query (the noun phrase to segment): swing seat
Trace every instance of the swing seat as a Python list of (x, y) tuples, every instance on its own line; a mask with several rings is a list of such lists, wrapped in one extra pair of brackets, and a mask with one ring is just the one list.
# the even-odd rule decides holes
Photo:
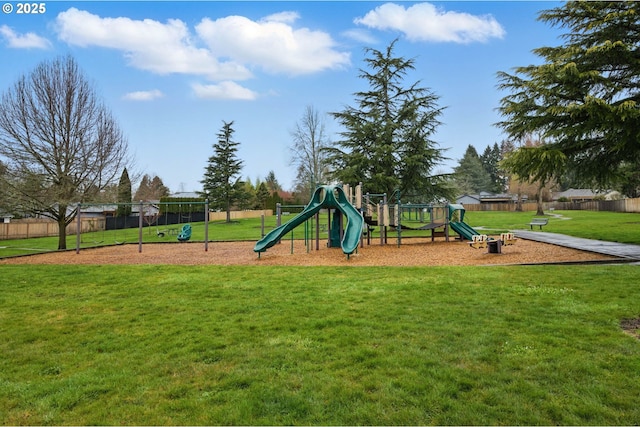
[(191, 225), (189, 224), (185, 224), (182, 228), (180, 232), (177, 237), (178, 241), (183, 242), (190, 240), (192, 231)]

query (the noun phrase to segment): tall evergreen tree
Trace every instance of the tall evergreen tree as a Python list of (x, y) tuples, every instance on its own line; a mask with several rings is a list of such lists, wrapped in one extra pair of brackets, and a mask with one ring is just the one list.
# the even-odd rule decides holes
[(203, 186), (202, 194), (209, 199), (210, 207), (215, 208), (225, 209), (226, 213), (226, 221), (231, 223), (231, 209), (234, 203), (241, 198), (243, 190), (243, 184), (239, 177), (243, 163), (237, 156), (237, 152), (239, 144), (233, 140), (233, 135), (235, 131), (233, 128), (233, 122), (223, 122), (223, 127), (217, 135), (217, 142), (213, 145), (214, 153), (208, 160), (203, 180), (201, 182)]
[(624, 163), (621, 167), (621, 175), (617, 187), (622, 195), (632, 198), (636, 198), (640, 197), (640, 163)]
[(138, 201), (141, 200), (146, 201), (159, 200), (163, 197), (169, 196), (169, 190), (158, 176), (152, 177), (146, 174), (142, 178), (134, 196), (134, 200)]
[(258, 207), (261, 209), (266, 209), (267, 207), (267, 202), (270, 196), (270, 194), (266, 184), (263, 182), (257, 186), (256, 192), (256, 196)]
[(483, 191), (492, 191), (492, 185), (491, 178), (485, 169), (475, 148), (470, 144), (466, 150), (463, 158), (459, 161), (459, 165), (454, 170), (454, 178), (457, 186), (460, 192), (468, 194), (477, 194)]
[(127, 168), (124, 168), (122, 173), (118, 184), (117, 195), (117, 203), (124, 203), (124, 205), (118, 205), (117, 212), (117, 216), (126, 216), (130, 215), (132, 209), (130, 204), (132, 201), (132, 188), (131, 181), (128, 174)]
[(265, 179), (265, 183), (267, 187), (271, 194), (276, 193), (277, 193), (282, 190), (282, 188), (275, 175), (275, 173), (272, 169), (267, 175)]
[(488, 191), (496, 193), (501, 193), (505, 191), (506, 183), (506, 179), (500, 169), (499, 164), (502, 158), (500, 146), (496, 143), (492, 146), (487, 146), (480, 158), (480, 160), (491, 181), (491, 186)]
[(443, 152), (431, 138), (440, 123), (438, 119), (443, 109), (437, 105), (439, 97), (430, 90), (420, 86), (420, 81), (409, 85), (404, 81), (408, 73), (414, 70), (414, 60), (395, 56), (395, 40), (383, 51), (367, 48), (365, 61), (370, 70), (360, 70), (360, 77), (369, 84), (369, 89), (354, 93), (356, 107), (347, 106), (343, 111), (332, 113), (344, 129), (340, 134), (342, 138), (329, 149), (328, 159), (333, 168), (332, 173), (337, 180), (348, 183), (362, 182), (366, 192), (392, 194), (397, 188), (404, 194), (419, 194), (426, 198), (433, 199), (442, 194), (442, 177), (429, 176), (432, 169), (444, 159)]
[[(564, 164), (575, 167), (579, 179), (592, 181), (602, 186), (610, 182), (627, 162), (636, 163), (640, 160), (640, 90), (640, 2), (634, 1), (615, 2), (605, 1), (569, 1), (556, 8), (543, 11), (538, 20), (569, 30), (564, 36), (564, 44), (556, 47), (540, 47), (533, 52), (543, 59), (543, 64), (517, 67), (514, 74), (499, 72), (500, 88), (511, 93), (502, 99), (499, 109), (505, 119), (498, 123), (513, 139), (522, 139), (531, 134), (537, 134), (545, 143), (537, 150), (550, 152), (549, 157), (557, 158), (558, 152), (566, 157)], [(545, 155), (541, 154), (535, 157), (542, 160)]]

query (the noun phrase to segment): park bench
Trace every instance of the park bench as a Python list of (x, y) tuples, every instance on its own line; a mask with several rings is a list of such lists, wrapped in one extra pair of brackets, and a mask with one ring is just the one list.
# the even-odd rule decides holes
[(541, 230), (543, 226), (548, 224), (548, 219), (546, 218), (533, 218), (529, 224), (532, 231), (534, 226), (539, 226), (540, 231)]

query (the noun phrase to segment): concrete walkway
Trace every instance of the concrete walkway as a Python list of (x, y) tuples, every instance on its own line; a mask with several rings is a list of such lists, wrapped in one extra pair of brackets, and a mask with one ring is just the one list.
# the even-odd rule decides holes
[(626, 259), (640, 261), (640, 245), (627, 244), (580, 238), (554, 233), (529, 231), (525, 230), (519, 230), (514, 232), (516, 237), (546, 243), (592, 252), (618, 257)]

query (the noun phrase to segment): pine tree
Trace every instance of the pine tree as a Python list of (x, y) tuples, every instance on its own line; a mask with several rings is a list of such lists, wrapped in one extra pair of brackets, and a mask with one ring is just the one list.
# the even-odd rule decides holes
[(217, 142), (213, 145), (214, 153), (208, 160), (203, 180), (201, 182), (203, 186), (202, 194), (209, 199), (210, 207), (215, 208), (225, 209), (226, 213), (226, 221), (231, 223), (231, 217), (230, 213), (233, 205), (241, 197), (243, 190), (243, 184), (239, 177), (243, 162), (237, 158), (237, 154), (239, 143), (232, 140), (235, 131), (232, 126), (234, 122), (223, 122), (223, 127), (217, 135)]
[(154, 201), (155, 200), (160, 200), (160, 198), (165, 197), (171, 195), (168, 186), (167, 188), (159, 176), (154, 176), (150, 183), (150, 190)]
[(117, 212), (117, 216), (127, 216), (131, 214), (132, 191), (131, 182), (126, 168), (124, 168), (119, 181), (117, 193), (117, 203), (123, 203), (123, 205), (118, 205)]
[(163, 197), (169, 196), (169, 190), (158, 176), (150, 177), (149, 175), (145, 174), (142, 178), (134, 196), (134, 200), (139, 201), (139, 200), (146, 201), (159, 200)]
[(485, 169), (475, 148), (470, 144), (466, 150), (463, 158), (459, 161), (459, 165), (454, 169), (455, 173), (454, 177), (456, 184), (461, 192), (467, 194), (478, 194), (483, 191), (492, 191), (492, 185), (491, 178)]
[(271, 194), (276, 193), (277, 193), (282, 190), (282, 188), (277, 179), (273, 170), (270, 170), (265, 179), (265, 183), (267, 187)]
[(267, 207), (267, 202), (270, 196), (270, 194), (266, 184), (263, 182), (258, 185), (258, 186), (256, 190), (256, 197), (258, 205), (260, 209), (266, 209)]
[(339, 134), (343, 137), (328, 150), (333, 175), (338, 181), (350, 183), (363, 182), (365, 192), (392, 194), (397, 188), (404, 194), (420, 194), (433, 199), (437, 194), (436, 178), (428, 175), (436, 165), (443, 160), (442, 150), (438, 149), (435, 142), (430, 139), (440, 123), (438, 119), (443, 110), (437, 104), (439, 97), (428, 89), (419, 86), (420, 82), (408, 84), (404, 81), (408, 73), (414, 70), (414, 60), (394, 56), (395, 40), (383, 52), (370, 48), (365, 50), (369, 56), (364, 60), (371, 71), (360, 70), (360, 77), (369, 84), (369, 90), (354, 93), (356, 105), (332, 114), (345, 129)]
[(505, 191), (506, 183), (506, 179), (500, 169), (499, 164), (502, 158), (502, 157), (500, 148), (496, 142), (493, 146), (487, 146), (480, 158), (480, 160), (491, 181), (491, 187), (486, 191), (497, 193), (501, 193)]
[[(543, 64), (517, 67), (514, 74), (499, 72), (500, 88), (511, 93), (503, 98), (499, 109), (505, 119), (498, 124), (514, 139), (520, 140), (532, 134), (546, 142), (538, 149), (552, 153), (548, 157), (558, 158), (557, 151), (566, 157), (565, 164), (574, 168), (581, 181), (592, 181), (603, 186), (615, 178), (621, 166), (629, 162), (637, 164), (640, 159), (639, 131), (640, 127), (640, 86), (637, 79), (640, 73), (640, 3), (636, 1), (611, 2), (607, 1), (569, 1), (556, 8), (544, 11), (538, 16), (540, 20), (568, 30), (564, 37), (565, 44), (555, 47), (540, 47), (533, 52), (543, 59)], [(541, 160), (545, 157), (540, 154), (536, 159)]]

